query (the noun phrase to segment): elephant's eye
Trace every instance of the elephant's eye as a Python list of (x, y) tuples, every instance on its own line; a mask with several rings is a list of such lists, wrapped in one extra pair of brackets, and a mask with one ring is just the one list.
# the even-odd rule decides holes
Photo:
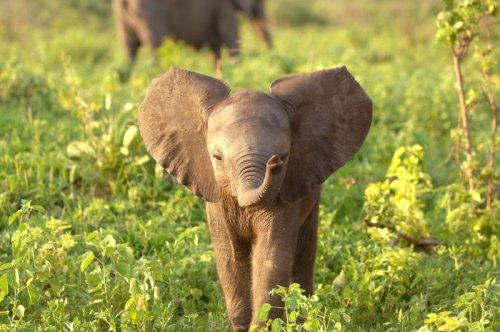
[(215, 153), (214, 152), (213, 157), (217, 162), (222, 162), (223, 158), (221, 154), (219, 153)]

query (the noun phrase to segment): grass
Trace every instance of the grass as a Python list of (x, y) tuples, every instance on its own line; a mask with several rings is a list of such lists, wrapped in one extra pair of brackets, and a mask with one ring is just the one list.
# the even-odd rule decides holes
[[(147, 155), (136, 129), (136, 112), (150, 81), (171, 65), (214, 75), (209, 53), (166, 41), (160, 51), (160, 66), (154, 66), (144, 50), (129, 77), (114, 30), (108, 2), (41, 0), (0, 5), (0, 112), (0, 330), (6, 330), (229, 330), (206, 227), (202, 202), (165, 175)], [(325, 182), (320, 209), (320, 237), (316, 270), (317, 303), (307, 309), (323, 329), (395, 331), (471, 329), (495, 331), (498, 317), (498, 208), (491, 212), (477, 211), (461, 184), (455, 166), (449, 157), (453, 142), (449, 133), (456, 125), (457, 99), (448, 51), (435, 42), (434, 18), (440, 7), (436, 1), (402, 3), (398, 1), (340, 1), (336, 4), (317, 0), (309, 6), (299, 1), (280, 0), (270, 4), (276, 48), (267, 51), (244, 22), (241, 59), (224, 59), (223, 77), (234, 90), (249, 88), (266, 89), (272, 81), (286, 74), (346, 65), (374, 100), (374, 121), (369, 135), (357, 157)], [(434, 253), (417, 252), (385, 229), (366, 228), (363, 219), (385, 218), (411, 233), (436, 236), (442, 244)], [(478, 126), (475, 133), (478, 140), (487, 135), (487, 127)], [(487, 116), (480, 112), (474, 115), (478, 123)], [(470, 79), (477, 82), (480, 77), (472, 72)]]

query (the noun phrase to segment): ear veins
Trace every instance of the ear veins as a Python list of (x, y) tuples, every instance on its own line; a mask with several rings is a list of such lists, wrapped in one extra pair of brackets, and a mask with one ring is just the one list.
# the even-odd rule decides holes
[(204, 103), (200, 103), (199, 108), (199, 112), (197, 112), (199, 123), (197, 129), (198, 132), (203, 134), (206, 135), (206, 131), (208, 122), (208, 119), (212, 112), (215, 107), (216, 104), (211, 105), (207, 105)]
[[(206, 129), (207, 123), (208, 123), (208, 119), (212, 113), (215, 107), (228, 97), (230, 93), (229, 87), (224, 82), (220, 82), (225, 85), (228, 90), (227, 92), (221, 94), (217, 94), (213, 95), (207, 91), (204, 91), (202, 96), (196, 101), (199, 111), (197, 112), (201, 123), (198, 127), (198, 131), (203, 132), (200, 130)], [(212, 103), (208, 102), (212, 99)]]
[(296, 109), (294, 105), (289, 101), (273, 93), (270, 93), (271, 96), (276, 99), (289, 118), (292, 119), (295, 113)]

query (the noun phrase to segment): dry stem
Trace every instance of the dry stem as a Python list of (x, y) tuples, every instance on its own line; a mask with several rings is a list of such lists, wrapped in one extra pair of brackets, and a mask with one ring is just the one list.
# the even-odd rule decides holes
[(416, 238), (410, 235), (403, 232), (397, 230), (394, 226), (378, 223), (373, 223), (366, 219), (364, 221), (369, 227), (385, 228), (393, 232), (401, 239), (407, 242), (413, 244), (417, 248), (422, 250), (429, 251), (434, 247), (439, 245), (441, 243), (437, 239), (433, 238)]

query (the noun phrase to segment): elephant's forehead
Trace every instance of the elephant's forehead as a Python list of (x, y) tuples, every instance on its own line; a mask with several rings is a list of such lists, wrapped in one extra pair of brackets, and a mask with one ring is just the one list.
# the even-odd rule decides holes
[(238, 103), (230, 104), (220, 109), (211, 116), (209, 122), (209, 126), (216, 130), (228, 129), (231, 127), (241, 128), (276, 127), (288, 128), (289, 122), (285, 112), (272, 103), (266, 102), (242, 102)]
[(208, 127), (208, 138), (209, 144), (214, 144), (224, 148), (227, 154), (235, 154), (245, 150), (258, 150), (265, 154), (264, 150), (269, 149), (273, 154), (275, 149), (286, 149), (290, 141), (290, 122), (288, 116), (285, 111), (275, 104), (265, 101), (247, 101), (228, 104), (214, 112), (209, 118)]

